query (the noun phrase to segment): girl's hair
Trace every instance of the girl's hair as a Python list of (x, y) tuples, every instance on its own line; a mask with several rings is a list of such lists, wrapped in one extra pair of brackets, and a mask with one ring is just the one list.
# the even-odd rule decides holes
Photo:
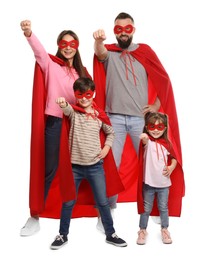
[(149, 134), (147, 130), (147, 127), (149, 123), (155, 124), (156, 121), (160, 122), (158, 123), (163, 123), (166, 128), (162, 136), (160, 137), (163, 138), (168, 142), (169, 142), (168, 135), (168, 116), (165, 114), (159, 112), (153, 113), (150, 112), (145, 115), (145, 125), (143, 131), (145, 133)]
[(85, 91), (90, 90), (94, 91), (95, 89), (95, 84), (93, 80), (89, 78), (85, 77), (81, 77), (79, 78), (74, 82), (73, 87), (74, 91), (80, 90), (79, 91), (82, 93), (87, 92)]
[[(88, 76), (86, 74), (86, 70), (82, 63), (81, 57), (78, 49), (77, 48), (73, 61), (73, 66), (81, 78), (82, 77)], [(79, 38), (78, 37), (73, 31), (69, 30), (63, 30), (59, 35), (57, 39), (57, 46), (59, 43), (65, 35), (69, 35), (73, 37), (73, 38), (79, 42)], [(64, 61), (66, 64), (68, 61), (61, 53), (60, 48), (58, 48), (56, 55), (58, 57)]]

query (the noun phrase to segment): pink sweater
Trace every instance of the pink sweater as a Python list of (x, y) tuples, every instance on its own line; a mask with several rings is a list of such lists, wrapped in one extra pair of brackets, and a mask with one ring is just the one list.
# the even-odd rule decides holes
[(69, 69), (70, 73), (68, 72), (68, 68), (65, 66), (61, 66), (57, 63), (53, 62), (46, 51), (43, 46), (37, 38), (33, 32), (30, 37), (26, 37), (34, 53), (36, 60), (40, 66), (44, 74), (45, 78), (45, 83), (47, 90), (47, 96), (46, 103), (45, 114), (54, 116), (62, 118), (63, 114), (62, 110), (58, 106), (55, 101), (57, 97), (64, 97), (70, 103), (75, 103), (75, 99), (73, 89), (73, 83), (79, 76), (74, 68)]

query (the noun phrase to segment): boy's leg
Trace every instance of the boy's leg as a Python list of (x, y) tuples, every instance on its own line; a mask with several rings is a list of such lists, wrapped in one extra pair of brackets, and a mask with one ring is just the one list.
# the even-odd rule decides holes
[(96, 203), (98, 207), (100, 213), (106, 236), (106, 242), (112, 244), (116, 246), (123, 247), (127, 246), (127, 243), (116, 235), (115, 230), (113, 226), (113, 221), (110, 210), (108, 199), (106, 195), (106, 185), (104, 172), (103, 165), (103, 161), (101, 160), (96, 164), (88, 167), (88, 171), (87, 178), (92, 188)]
[[(63, 203), (62, 207), (61, 212), (60, 222), (59, 235), (57, 235), (53, 243), (52, 243), (50, 248), (55, 250), (60, 248), (66, 244), (67, 244), (68, 240), (67, 235), (69, 234), (69, 230), (72, 213), (73, 208), (76, 202), (76, 200), (71, 200), (73, 201), (70, 201)], [(77, 165), (78, 166), (73, 166), (72, 169), (74, 177), (76, 192), (78, 194), (79, 187), (82, 179), (82, 172), (79, 166)]]

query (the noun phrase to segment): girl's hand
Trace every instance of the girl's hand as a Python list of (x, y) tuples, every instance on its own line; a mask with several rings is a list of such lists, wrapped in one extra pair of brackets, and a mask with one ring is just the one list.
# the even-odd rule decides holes
[(139, 137), (141, 139), (144, 145), (145, 144), (147, 143), (149, 138), (147, 134), (146, 133), (142, 133)]
[(169, 177), (171, 175), (175, 168), (177, 164), (177, 160), (173, 158), (172, 157), (171, 164), (172, 165), (166, 166), (165, 167), (163, 170), (163, 174), (164, 176)]

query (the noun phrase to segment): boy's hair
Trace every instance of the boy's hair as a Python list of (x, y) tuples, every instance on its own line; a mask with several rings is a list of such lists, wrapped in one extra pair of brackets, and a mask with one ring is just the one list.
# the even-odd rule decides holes
[(73, 86), (73, 90), (76, 91), (78, 90), (79, 91), (82, 93), (87, 92), (85, 91), (90, 90), (94, 91), (95, 89), (95, 84), (93, 80), (89, 78), (85, 77), (81, 77), (79, 78), (74, 82)]
[(158, 121), (162, 123), (163, 123), (166, 128), (162, 136), (161, 137), (165, 139), (165, 140), (169, 142), (168, 135), (168, 117), (167, 115), (163, 113), (157, 112), (151, 113), (153, 112), (148, 112), (145, 116), (145, 125), (143, 131), (143, 132), (148, 134), (147, 127), (149, 123), (155, 124), (156, 121)]

